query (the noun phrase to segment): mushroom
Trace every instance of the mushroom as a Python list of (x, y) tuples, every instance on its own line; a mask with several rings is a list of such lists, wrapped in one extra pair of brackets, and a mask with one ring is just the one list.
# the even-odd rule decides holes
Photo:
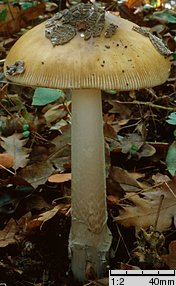
[(71, 211), (71, 227), (69, 241), (69, 251), (71, 259), (71, 269), (76, 280), (84, 281), (94, 273), (96, 277), (101, 277), (107, 269), (108, 263), (108, 256), (112, 237), (107, 225), (104, 143), (101, 98), (101, 89), (134, 90), (147, 87), (152, 87), (164, 83), (168, 78), (170, 67), (169, 57), (170, 53), (160, 40), (144, 29), (139, 27), (128, 21), (104, 11), (94, 5), (81, 3), (68, 9), (59, 12), (48, 21), (38, 25), (26, 33), (17, 41), (8, 54), (4, 67), (7, 78), (12, 81), (24, 85), (66, 89), (70, 88), (72, 93), (72, 176)]

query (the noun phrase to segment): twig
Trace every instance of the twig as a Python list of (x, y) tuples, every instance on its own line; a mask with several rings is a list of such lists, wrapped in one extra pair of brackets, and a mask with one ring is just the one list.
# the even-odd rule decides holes
[(160, 197), (159, 205), (157, 210), (156, 217), (154, 225), (154, 229), (156, 232), (158, 222), (159, 216), (161, 209), (161, 208), (163, 201), (164, 197), (163, 193)]
[(8, 110), (2, 103), (0, 100), (0, 106), (13, 118), (14, 117)]
[(174, 197), (175, 199), (176, 197), (176, 195), (170, 187), (166, 181), (165, 184), (171, 193)]
[(5, 167), (1, 164), (0, 163), (0, 167), (4, 169), (13, 175), (17, 175), (16, 174), (7, 168)]
[(8, 1), (6, 2), (11, 16), (13, 20), (14, 22), (15, 20), (15, 18), (11, 9), (11, 7), (9, 1), (10, 0), (6, 0)]
[(134, 100), (131, 102), (126, 101), (128, 102), (117, 101), (119, 100), (115, 101), (120, 104), (127, 104), (142, 105), (146, 105), (146, 106), (158, 109), (162, 109), (170, 111), (176, 111), (176, 108), (168, 107), (163, 106), (154, 104), (150, 102), (146, 102)]
[[(122, 234), (119, 228), (118, 224), (115, 224), (117, 230), (119, 235), (119, 240), (116, 247), (115, 252), (116, 252), (119, 245), (120, 241), (121, 240), (129, 257), (130, 259), (131, 256), (127, 246), (125, 242)], [(115, 220), (115, 218), (112, 213), (110, 214), (113, 220), (114, 222)]]

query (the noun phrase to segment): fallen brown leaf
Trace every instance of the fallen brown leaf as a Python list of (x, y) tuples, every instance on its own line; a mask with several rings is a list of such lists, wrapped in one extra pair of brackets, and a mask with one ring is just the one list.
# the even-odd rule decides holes
[(115, 218), (116, 222), (120, 223), (126, 227), (134, 226), (137, 230), (141, 228), (145, 229), (156, 224), (156, 230), (161, 232), (165, 231), (169, 229), (172, 223), (172, 219), (176, 217), (176, 193), (175, 189), (176, 189), (174, 180), (169, 180), (171, 181), (162, 183), (158, 186), (153, 186), (150, 190), (139, 193), (133, 193), (131, 192), (126, 194), (124, 198), (125, 200), (127, 199), (131, 204), (124, 204), (124, 201), (121, 202), (122, 209), (119, 216)]
[(13, 7), (13, 5), (8, 6), (7, 4), (0, 4), (0, 9), (2, 10), (6, 9), (7, 11), (7, 16), (5, 20), (1, 22), (0, 29), (0, 35), (3, 36), (8, 36), (19, 31), (20, 31), (20, 29), (25, 27), (29, 25), (31, 22), (31, 21), (35, 20), (38, 16), (43, 14), (45, 10), (45, 5), (42, 1), (40, 4), (39, 2), (36, 6), (27, 8), (26, 10), (20, 9), (20, 7), (18, 6)]
[(21, 170), (20, 171), (19, 173), (21, 177), (22, 177), (35, 188), (42, 184), (44, 184), (47, 180), (48, 178), (54, 171), (55, 170), (53, 166), (50, 162), (47, 161), (43, 162), (36, 163), (27, 166)]
[(55, 174), (51, 175), (48, 179), (49, 182), (54, 183), (61, 183), (71, 180), (71, 173), (64, 173), (62, 174)]
[(29, 139), (25, 139), (21, 138), (21, 134), (15, 133), (13, 135), (6, 137), (1, 137), (2, 141), (1, 145), (6, 151), (9, 154), (13, 157), (14, 157), (14, 161), (13, 168), (16, 170), (21, 167), (22, 168), (26, 166), (29, 160), (28, 157), (29, 157), (29, 153), (31, 150), (23, 146), (27, 143), (27, 140)]
[(175, 270), (176, 268), (176, 240), (174, 240), (170, 242), (169, 247), (169, 254), (165, 255), (162, 255), (162, 258), (165, 263), (170, 267), (168, 268)]
[(12, 218), (9, 221), (3, 230), (0, 231), (0, 248), (6, 247), (7, 246), (11, 244), (16, 244), (16, 243), (21, 241), (24, 237), (22, 229), (23, 230), (25, 231), (27, 220), (30, 218), (31, 214), (32, 213), (27, 213), (26, 215), (22, 217), (17, 221)]
[(129, 0), (124, 3), (126, 4), (128, 8), (135, 8), (141, 6), (143, 6), (141, 5), (145, 2), (142, 0)]
[[(65, 209), (66, 207), (66, 205), (64, 204), (61, 204), (57, 205), (53, 208), (52, 209), (45, 212), (39, 215), (40, 216), (32, 220), (28, 223), (28, 227), (27, 228), (31, 230), (33, 225), (33, 228), (41, 226), (40, 227), (41, 230), (42, 228), (44, 223), (49, 220), (53, 218), (57, 213), (63, 209)], [(67, 205), (67, 211), (68, 210), (70, 206), (71, 205)]]
[(111, 167), (109, 174), (110, 178), (111, 178), (116, 182), (120, 184), (120, 185), (124, 190), (125, 191), (130, 191), (134, 192), (142, 190), (148, 187), (147, 186), (147, 185), (138, 181), (139, 178), (143, 177), (143, 174), (141, 174), (134, 172), (129, 172), (126, 170), (119, 167)]
[(0, 168), (6, 167), (4, 168), (9, 168), (13, 167), (14, 161), (14, 157), (11, 155), (7, 153), (4, 153), (0, 154)]

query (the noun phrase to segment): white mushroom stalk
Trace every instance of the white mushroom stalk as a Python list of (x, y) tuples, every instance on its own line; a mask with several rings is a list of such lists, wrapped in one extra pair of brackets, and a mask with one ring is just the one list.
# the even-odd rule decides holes
[(71, 251), (72, 263), (72, 270), (74, 275), (81, 281), (85, 280), (85, 275), (88, 275), (90, 265), (98, 277), (102, 276), (106, 270), (108, 254), (111, 243), (111, 234), (107, 227), (106, 189), (105, 178), (105, 158), (102, 111), (101, 96), (101, 91), (96, 89), (81, 89), (79, 90), (73, 90), (72, 99), (72, 208), (71, 206), (72, 222), (69, 247)]

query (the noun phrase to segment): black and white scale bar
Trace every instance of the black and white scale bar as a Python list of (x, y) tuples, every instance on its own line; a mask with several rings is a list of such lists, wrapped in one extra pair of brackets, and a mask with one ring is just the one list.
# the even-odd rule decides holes
[(109, 276), (113, 277), (114, 276), (153, 276), (175, 276), (176, 274), (176, 270), (109, 270)]

